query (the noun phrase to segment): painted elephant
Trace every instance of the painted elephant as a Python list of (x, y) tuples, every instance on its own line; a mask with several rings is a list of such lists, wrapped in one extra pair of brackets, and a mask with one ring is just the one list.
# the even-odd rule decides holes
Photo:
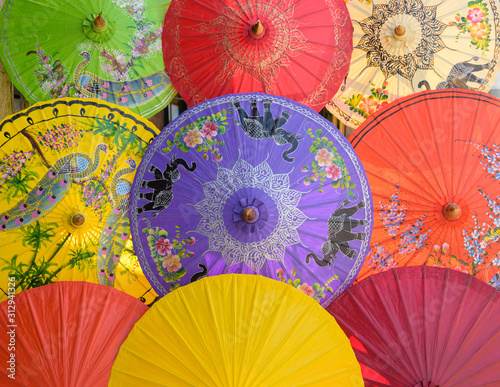
[(157, 211), (152, 214), (154, 218), (162, 211), (169, 206), (173, 198), (173, 185), (175, 181), (179, 180), (180, 176), (179, 166), (181, 165), (188, 171), (193, 172), (196, 168), (196, 164), (194, 161), (190, 168), (183, 158), (176, 158), (168, 163), (163, 172), (154, 165), (149, 166), (149, 171), (154, 173), (154, 180), (145, 181), (145, 179), (139, 183), (139, 187), (142, 189), (148, 188), (154, 191), (147, 193), (139, 192), (139, 198), (148, 200), (149, 202), (140, 207), (136, 208), (136, 213), (139, 214), (146, 211)]
[(293, 162), (294, 158), (287, 156), (296, 150), (302, 137), (297, 137), (289, 131), (282, 129), (290, 117), (290, 113), (286, 110), (282, 111), (281, 116), (275, 119), (272, 114), (271, 109), (272, 100), (267, 99), (263, 99), (262, 103), (264, 107), (264, 114), (260, 115), (257, 105), (257, 100), (253, 99), (248, 102), (250, 102), (250, 117), (247, 113), (241, 106), (239, 101), (234, 101), (234, 105), (238, 112), (240, 121), (235, 120), (236, 124), (241, 127), (248, 136), (254, 139), (260, 139), (273, 138), (277, 145), (291, 144), (291, 147), (282, 154), (283, 159), (288, 162)]
[[(472, 73), (486, 69), (491, 69), (491, 63), (481, 64), (474, 64), (469, 61), (463, 61), (465, 62), (460, 62), (453, 65), (445, 81), (438, 83), (436, 89), (458, 88), (465, 89), (474, 89), (468, 85), (467, 82), (474, 82), (482, 85), (485, 81), (485, 79), (479, 77)], [(429, 84), (425, 79), (418, 84), (419, 89), (424, 85), (428, 91), (430, 88)], [(471, 59), (476, 61), (480, 58), (475, 56)]]
[(357, 227), (362, 225), (366, 225), (366, 220), (362, 219), (352, 219), (351, 217), (361, 208), (365, 206), (364, 200), (352, 207), (345, 207), (350, 201), (344, 200), (339, 208), (332, 213), (328, 221), (328, 240), (323, 243), (321, 248), (323, 256), (321, 259), (314, 253), (307, 254), (306, 259), (307, 264), (312, 257), (319, 266), (325, 266), (333, 264), (333, 260), (339, 251), (349, 258), (354, 259), (356, 255), (356, 251), (350, 248), (349, 241), (358, 240), (363, 240), (366, 236), (364, 232), (353, 232), (352, 230)]

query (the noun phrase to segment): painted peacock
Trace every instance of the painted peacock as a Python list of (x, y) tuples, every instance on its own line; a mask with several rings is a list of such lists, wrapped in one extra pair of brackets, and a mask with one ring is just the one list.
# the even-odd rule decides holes
[(129, 166), (116, 172), (111, 183), (111, 194), (113, 198), (114, 208), (106, 220), (105, 227), (101, 234), (99, 242), (97, 266), (100, 284), (114, 286), (115, 275), (122, 251), (124, 248), (129, 235), (130, 226), (129, 219), (127, 215), (130, 201), (131, 182), (121, 177), (135, 171), (137, 164), (134, 159), (130, 158), (125, 161)]
[(0, 214), (0, 230), (8, 230), (18, 228), (24, 225), (27, 225), (51, 211), (64, 197), (68, 190), (72, 182), (85, 179), (92, 175), (98, 168), (100, 160), (100, 152), (107, 153), (108, 147), (104, 144), (100, 144), (96, 146), (93, 159), (85, 153), (77, 152), (69, 154), (57, 160), (56, 162), (39, 182), (37, 186), (30, 191), (26, 196), (13, 207), (4, 213)]
[(167, 90), (170, 84), (170, 80), (165, 69), (149, 76), (129, 81), (119, 81), (105, 80), (100, 78), (94, 74), (83, 70), (89, 64), (91, 57), (90, 52), (84, 51), (78, 54), (84, 58), (76, 67), (74, 73), (74, 78), (75, 82), (73, 86), (83, 95), (90, 98), (97, 98), (126, 107), (133, 107), (143, 105), (153, 98)]

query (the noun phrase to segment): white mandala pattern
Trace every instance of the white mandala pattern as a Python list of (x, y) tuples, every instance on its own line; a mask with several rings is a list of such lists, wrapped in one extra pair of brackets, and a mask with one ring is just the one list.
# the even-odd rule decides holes
[[(301, 243), (297, 230), (307, 218), (297, 207), (302, 195), (299, 191), (291, 190), (288, 174), (274, 174), (266, 161), (255, 167), (243, 160), (238, 160), (232, 169), (219, 167), (217, 174), (217, 179), (213, 181), (202, 183), (205, 198), (194, 205), (202, 217), (195, 231), (209, 238), (209, 250), (221, 253), (224, 260), (228, 266), (243, 262), (255, 272), (259, 272), (265, 262), (269, 260), (283, 262), (286, 247)], [(259, 189), (266, 193), (274, 201), (278, 211), (278, 221), (275, 227), (268, 236), (257, 242), (248, 243), (239, 241), (229, 234), (223, 220), (223, 209), (228, 198), (240, 189), (249, 187)]]

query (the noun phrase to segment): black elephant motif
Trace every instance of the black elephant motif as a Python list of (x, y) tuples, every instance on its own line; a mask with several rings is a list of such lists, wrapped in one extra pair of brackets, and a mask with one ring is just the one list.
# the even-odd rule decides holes
[(149, 171), (154, 173), (154, 180), (144, 180), (139, 183), (140, 189), (149, 188), (154, 191), (147, 193), (139, 192), (139, 198), (148, 200), (148, 203), (140, 207), (136, 208), (136, 213), (139, 214), (146, 211), (157, 211), (152, 214), (154, 218), (162, 211), (169, 206), (173, 198), (173, 185), (175, 181), (179, 180), (180, 176), (179, 166), (181, 165), (188, 171), (193, 172), (196, 168), (196, 164), (194, 161), (190, 168), (183, 158), (175, 158), (168, 163), (163, 172), (154, 165), (149, 166)]
[(364, 201), (361, 201), (353, 207), (346, 207), (350, 200), (344, 200), (339, 208), (332, 213), (328, 221), (328, 240), (322, 244), (321, 250), (324, 258), (320, 259), (314, 252), (306, 255), (306, 263), (308, 263), (312, 257), (319, 266), (325, 266), (333, 264), (333, 260), (336, 256), (339, 250), (350, 259), (354, 259), (356, 255), (356, 251), (350, 248), (349, 241), (358, 240), (363, 240), (366, 235), (364, 232), (352, 232), (352, 229), (362, 225), (366, 225), (366, 220), (362, 219), (350, 219), (360, 208), (366, 207)]
[[(435, 89), (459, 88), (472, 90), (472, 87), (468, 86), (467, 82), (474, 82), (480, 85), (484, 83), (485, 79), (479, 77), (472, 73), (486, 69), (491, 69), (491, 63), (481, 64), (474, 64), (469, 61), (463, 61), (465, 62), (460, 62), (453, 65), (445, 81), (438, 83)], [(427, 90), (430, 90), (430, 84), (425, 80), (418, 82), (418, 88), (425, 86)], [(474, 56), (471, 60), (477, 61), (480, 57)]]
[(273, 138), (277, 145), (291, 144), (291, 147), (282, 154), (283, 159), (288, 162), (293, 162), (294, 158), (287, 156), (296, 150), (302, 137), (298, 137), (290, 132), (282, 128), (288, 120), (290, 116), (289, 112), (284, 110), (279, 118), (274, 119), (271, 110), (272, 101), (268, 99), (263, 99), (262, 103), (264, 107), (264, 114), (260, 115), (256, 99), (249, 100), (251, 109), (250, 116), (247, 113), (241, 106), (239, 101), (234, 101), (233, 103), (237, 110), (239, 115), (239, 121), (235, 119), (235, 123), (242, 128), (245, 133), (250, 137), (254, 139), (260, 139)]

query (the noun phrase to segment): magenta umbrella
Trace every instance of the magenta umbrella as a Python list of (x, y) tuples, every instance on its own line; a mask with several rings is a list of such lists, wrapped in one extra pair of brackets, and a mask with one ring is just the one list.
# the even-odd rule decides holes
[(348, 289), (326, 308), (334, 317), (350, 339), (357, 358), (360, 363), (366, 386), (413, 386), (417, 387), (458, 386), (500, 386), (500, 354), (498, 350), (500, 343), (500, 291), (467, 274), (454, 270), (435, 267), (416, 266), (399, 268), (371, 276)]

